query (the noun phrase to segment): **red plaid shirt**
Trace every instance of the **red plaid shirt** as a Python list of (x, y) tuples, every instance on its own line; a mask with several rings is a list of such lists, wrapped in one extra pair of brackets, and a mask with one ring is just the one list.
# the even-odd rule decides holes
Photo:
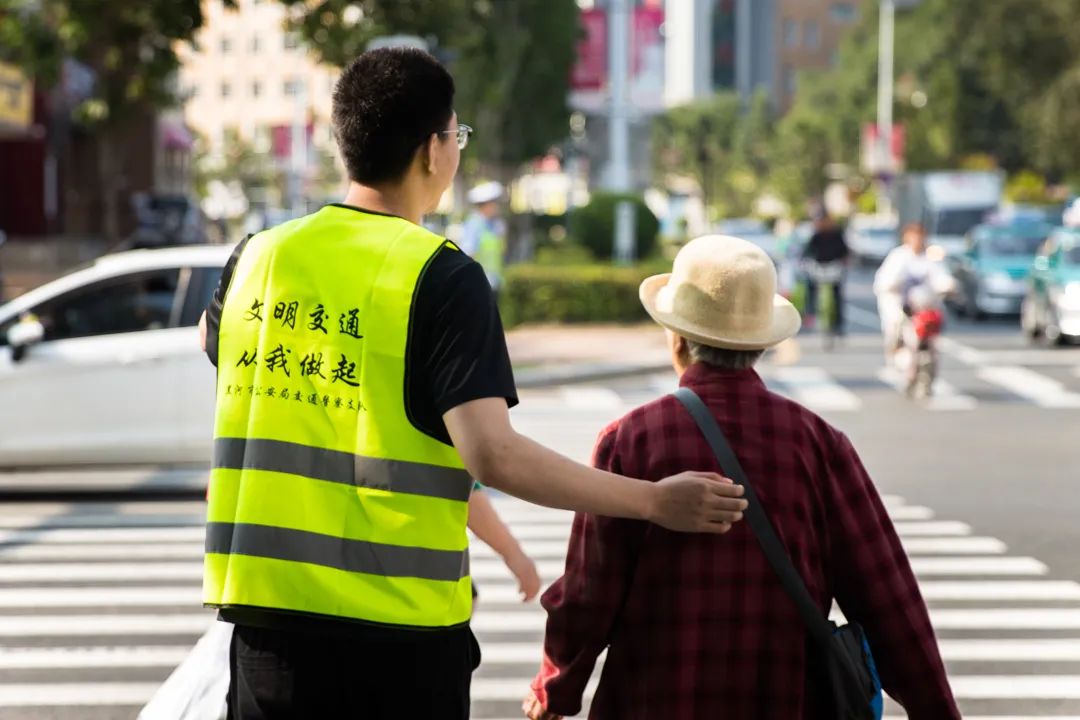
[[(583, 692), (600, 652), (609, 649), (590, 717), (606, 719), (822, 718), (823, 687), (805, 628), (745, 522), (723, 536), (678, 534), (644, 522), (577, 514), (574, 522), (564, 575), (541, 598), (548, 615), (543, 667), (531, 686), (547, 710), (570, 716), (580, 711)], [(948, 720), (960, 717), (949, 686), (927, 610), (907, 558), (876, 489), (847, 438), (810, 411), (769, 391), (754, 371), (726, 372), (695, 365), (686, 372), (681, 383), (695, 390), (710, 407), (740, 459), (780, 537), (824, 615), (835, 597), (849, 620), (864, 625), (886, 691), (906, 708), (912, 720)], [(593, 458), (596, 467), (652, 481), (686, 470), (721, 470), (690, 415), (669, 395), (631, 412), (602, 432)]]

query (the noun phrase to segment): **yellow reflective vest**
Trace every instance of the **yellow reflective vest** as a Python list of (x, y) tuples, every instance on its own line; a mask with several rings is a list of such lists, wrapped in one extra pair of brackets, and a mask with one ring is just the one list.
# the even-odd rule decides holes
[(408, 330), (415, 291), (425, 267), (447, 241), (402, 219), (330, 205), (313, 214), (254, 236), (241, 254), (225, 298), (220, 324), (214, 459), (209, 491), (203, 600), (207, 606), (258, 608), (406, 626), (445, 627), (465, 623), (472, 613), (466, 528), (471, 481), (456, 450), (418, 431), (409, 420), (405, 397)]

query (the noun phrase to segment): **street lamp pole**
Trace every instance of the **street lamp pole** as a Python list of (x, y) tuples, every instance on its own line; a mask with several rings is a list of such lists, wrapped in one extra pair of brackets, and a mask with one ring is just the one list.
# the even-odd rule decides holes
[[(613, 0), (609, 7), (609, 160), (608, 187), (612, 192), (625, 193), (631, 189), (630, 147), (629, 134), (629, 70), (631, 9), (629, 0)], [(614, 247), (616, 260), (623, 263), (631, 262), (634, 258), (634, 209), (631, 203), (621, 202), (616, 209)]]
[[(878, 159), (881, 173), (891, 174), (895, 169), (892, 162), (893, 112), (894, 92), (894, 44), (895, 22), (895, 0), (881, 0), (880, 7), (878, 89), (877, 132), (878, 138)], [(891, 206), (887, 183), (883, 181), (878, 194), (878, 213), (885, 214), (891, 212)]]

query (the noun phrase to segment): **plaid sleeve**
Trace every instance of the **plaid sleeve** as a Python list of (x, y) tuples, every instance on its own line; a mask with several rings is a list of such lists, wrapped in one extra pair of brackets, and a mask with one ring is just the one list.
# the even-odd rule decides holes
[(927, 609), (905, 551), (875, 487), (852, 445), (843, 434), (837, 433), (832, 458), (828, 498), (831, 562), (835, 596), (846, 618), (863, 626), (875, 658), (884, 690), (905, 708), (911, 720), (959, 720), (960, 715), (951, 691)]
[[(565, 573), (543, 595), (541, 602), (548, 614), (542, 666), (531, 687), (547, 711), (568, 716), (574, 715), (581, 711), (583, 693), (592, 673), (598, 656), (606, 648), (622, 608), (646, 523), (578, 513), (575, 517), (568, 549)], [(623, 470), (618, 447), (618, 425), (614, 424), (602, 432), (594, 451), (593, 465), (599, 469), (619, 473)]]

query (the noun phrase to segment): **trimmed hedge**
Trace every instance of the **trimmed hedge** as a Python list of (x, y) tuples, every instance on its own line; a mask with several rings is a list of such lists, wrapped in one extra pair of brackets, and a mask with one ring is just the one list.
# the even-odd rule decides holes
[(603, 262), (612, 259), (614, 250), (615, 222), (616, 205), (624, 201), (630, 201), (635, 207), (636, 258), (650, 258), (656, 253), (660, 224), (657, 218), (638, 195), (604, 193), (594, 193), (588, 204), (573, 211), (570, 221), (570, 230), (572, 238), (590, 250), (596, 260)]
[(641, 281), (652, 275), (670, 271), (670, 262), (656, 262), (632, 267), (619, 267), (601, 264), (568, 266), (516, 265), (508, 268), (499, 295), (500, 312), (507, 327), (528, 323), (640, 322), (650, 319), (639, 301), (638, 292)]

